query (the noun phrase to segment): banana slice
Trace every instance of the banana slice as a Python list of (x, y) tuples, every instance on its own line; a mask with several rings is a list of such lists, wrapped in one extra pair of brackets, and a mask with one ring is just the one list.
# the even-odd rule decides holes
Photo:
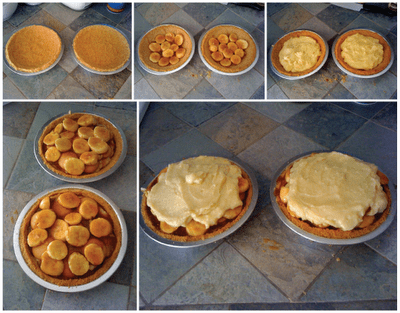
[(168, 58), (172, 57), (174, 55), (174, 51), (171, 49), (167, 49), (163, 51), (162, 56)]
[(72, 146), (74, 152), (79, 155), (85, 152), (91, 151), (90, 150), (90, 146), (89, 148), (88, 142), (87, 140), (82, 138), (78, 138), (73, 141)]
[(49, 230), (49, 235), (55, 239), (57, 240), (66, 241), (66, 237), (68, 230), (69, 225), (64, 220), (60, 219), (56, 219), (56, 220)]
[(224, 58), (226, 59), (221, 60), (220, 63), (221, 65), (225, 67), (229, 67), (231, 64), (232, 63), (230, 59)]
[(52, 226), (56, 219), (56, 215), (54, 211), (48, 209), (46, 210), (42, 210), (34, 214), (31, 219), (31, 225), (32, 229), (40, 228), (44, 229), (48, 228)]
[(169, 43), (171, 42), (166, 41), (162, 43), (161, 46), (161, 50), (164, 51), (168, 49), (170, 49), (171, 44)]
[(110, 145), (109, 148), (107, 152), (101, 155), (101, 157), (102, 159), (112, 157), (112, 156), (114, 153), (113, 149)]
[(242, 58), (244, 57), (244, 50), (242, 49), (236, 49), (234, 52), (234, 54)]
[(40, 245), (32, 248), (31, 250), (34, 257), (40, 260), (42, 256), (43, 253), (47, 251), (47, 245), (55, 239), (51, 237), (47, 237), (47, 239)]
[(162, 34), (160, 34), (156, 36), (155, 41), (160, 44), (164, 42), (165, 40), (165, 36)]
[(110, 163), (111, 159), (112, 158), (104, 158), (99, 161), (99, 165), (100, 169), (104, 168), (106, 166)]
[(227, 44), (223, 43), (221, 44), (219, 44), (218, 47), (218, 51), (222, 53), (227, 49), (228, 49), (228, 48)]
[(73, 139), (75, 137), (75, 133), (70, 131), (64, 131), (60, 133), (60, 138)]
[(54, 145), (57, 138), (58, 139), (60, 136), (61, 135), (55, 132), (51, 132), (45, 136), (43, 140), (43, 143), (47, 145)]
[(237, 47), (244, 50), (248, 48), (248, 42), (246, 40), (242, 39), (239, 39), (236, 41), (236, 45), (239, 46)]
[(194, 220), (192, 220), (187, 224), (186, 229), (186, 230), (189, 236), (196, 236), (203, 235), (206, 231), (207, 230), (204, 224), (201, 223)]
[(250, 185), (248, 180), (242, 177), (239, 177), (238, 179), (239, 193), (242, 193), (248, 190)]
[(183, 58), (185, 56), (186, 50), (185, 48), (179, 48), (175, 53), (176, 57), (181, 58)]
[(27, 242), (30, 247), (35, 247), (40, 245), (47, 239), (48, 235), (47, 231), (45, 229), (39, 228), (35, 228), (37, 229), (34, 229), (29, 233), (27, 238)]
[(64, 130), (63, 125), (64, 124), (60, 123), (54, 128), (54, 132), (59, 134)]
[(41, 201), (39, 205), (39, 208), (43, 210), (48, 209), (50, 209), (50, 198), (51, 197), (48, 196), (44, 197)]
[(96, 244), (92, 243), (93, 244), (86, 245), (84, 249), (84, 254), (86, 258), (91, 264), (95, 265), (99, 265), (103, 262), (104, 258), (105, 258), (104, 253), (102, 248)]
[(64, 221), (70, 225), (78, 225), (82, 220), (82, 215), (77, 212), (73, 212), (68, 214), (64, 217)]
[(175, 35), (173, 35), (175, 34), (170, 32), (165, 35), (165, 39), (169, 42), (174, 42)]
[(79, 117), (79, 119), (77, 121), (78, 125), (81, 126), (86, 126), (84, 127), (95, 125), (98, 123), (93, 115), (86, 114)]
[(80, 199), (75, 193), (67, 191), (68, 192), (64, 192), (58, 196), (56, 200), (59, 204), (68, 209), (70, 209), (77, 208), (79, 205), (81, 201)]
[(231, 58), (231, 62), (236, 65), (240, 64), (242, 60), (240, 56), (236, 55), (233, 55)]
[(85, 274), (89, 269), (89, 263), (85, 257), (81, 254), (77, 252), (73, 252), (69, 257), (68, 260), (68, 264), (71, 271), (71, 272), (77, 276), (81, 276)]
[(109, 236), (105, 237), (101, 237), (103, 238), (101, 239), (104, 243), (105, 247), (105, 256), (107, 257), (111, 256), (115, 248), (116, 244), (116, 242), (115, 237)]
[(234, 55), (233, 51), (228, 48), (224, 50), (223, 53), (224, 57), (229, 59), (230, 58)]
[(53, 240), (47, 247), (47, 252), (50, 257), (55, 260), (61, 260), (65, 258), (68, 254), (68, 248), (66, 244), (63, 241), (59, 240)]
[(152, 52), (154, 53), (151, 53), (149, 57), (150, 61), (154, 63), (158, 63), (161, 57), (162, 56), (158, 53), (156, 52)]
[(72, 119), (68, 118), (64, 118), (63, 123), (63, 127), (68, 131), (72, 132), (76, 132), (79, 127), (79, 126), (78, 122)]
[(59, 138), (55, 140), (55, 147), (61, 152), (65, 152), (70, 150), (72, 145), (70, 140), (66, 138)]
[(62, 275), (63, 277), (68, 278), (74, 278), (76, 277), (75, 274), (73, 274), (69, 267), (68, 261), (69, 257), (66, 258), (65, 257), (63, 261), (64, 265), (64, 269)]
[(218, 51), (218, 46), (214, 45), (210, 45), (212, 46), (209, 46), (209, 50), (212, 52)]
[(89, 138), (94, 136), (94, 132), (92, 128), (91, 127), (87, 127), (83, 126), (85, 127), (80, 127), (77, 132), (79, 137), (85, 139), (89, 139)]
[(222, 43), (227, 44), (229, 41), (229, 39), (227, 35), (225, 34), (220, 34), (217, 38), (220, 43)]
[(51, 276), (58, 276), (62, 274), (64, 269), (64, 265), (63, 261), (57, 260), (51, 258), (47, 251), (42, 254), (41, 259), (41, 263), (40, 267), (43, 272)]
[(81, 175), (84, 171), (85, 167), (85, 165), (80, 159), (70, 158), (65, 161), (65, 171), (69, 174), (77, 176)]
[(183, 44), (184, 40), (184, 38), (182, 34), (177, 34), (174, 39), (174, 43), (178, 45), (179, 46), (181, 46)]
[(60, 158), (58, 160), (58, 164), (61, 168), (65, 170), (65, 163), (68, 159), (73, 158), (77, 159), (78, 157), (79, 156), (75, 153), (71, 151), (69, 151), (61, 154)]
[(175, 56), (172, 56), (169, 60), (170, 64), (172, 64), (173, 65), (178, 63), (179, 62), (179, 58)]
[(103, 218), (108, 219), (110, 218), (109, 214), (102, 208), (100, 207), (99, 209), (98, 216)]
[(220, 61), (224, 58), (222, 53), (218, 51), (217, 51), (213, 53), (212, 52), (211, 56), (214, 60), (218, 62), (219, 61)]
[(159, 66), (163, 67), (168, 65), (169, 63), (169, 58), (162, 57), (162, 59), (161, 57), (158, 63)]
[[(56, 147), (52, 146), (53, 147), (49, 147), (45, 153), (45, 159), (50, 162), (57, 162), (61, 155), (61, 153)], [(60, 137), (59, 139), (56, 140), (60, 140)]]
[(54, 201), (51, 208), (56, 214), (59, 218), (64, 218), (67, 214), (71, 213), (71, 210), (66, 208), (61, 205), (56, 201)]
[(89, 152), (85, 152), (80, 155), (79, 159), (82, 160), (85, 165), (95, 165), (97, 164), (99, 160), (99, 156), (97, 153), (90, 151)]
[(106, 142), (99, 138), (95, 137), (91, 137), (88, 141), (88, 146), (89, 144), (90, 149), (96, 153), (101, 154), (106, 153), (109, 147), (109, 146)]
[(91, 237), (88, 241), (84, 247), (86, 247), (86, 246), (91, 244), (95, 244), (102, 248), (104, 255), (107, 257), (106, 253), (107, 251), (105, 244), (103, 241), (97, 238), (93, 237)]
[(160, 52), (161, 50), (161, 45), (159, 43), (153, 42), (154, 43), (150, 43), (149, 48), (151, 51), (156, 52)]
[(93, 220), (89, 223), (90, 233), (96, 237), (102, 237), (107, 236), (112, 232), (112, 228), (111, 223), (107, 220), (103, 218), (97, 218)]
[(229, 40), (232, 42), (236, 42), (238, 40), (238, 36), (234, 33), (233, 33), (229, 35)]
[(79, 226), (69, 226), (66, 238), (67, 241), (70, 245), (78, 247), (82, 246), (86, 244), (90, 236), (90, 233), (88, 229), (83, 226), (77, 225)]
[(106, 127), (102, 126), (96, 126), (94, 130), (94, 136), (101, 139), (106, 142), (107, 142), (112, 138), (111, 133)]
[(174, 231), (178, 229), (178, 227), (174, 227), (170, 225), (163, 221), (161, 222), (160, 223), (160, 229), (164, 232), (170, 234), (174, 232)]
[(94, 165), (85, 165), (84, 173), (89, 174), (96, 172), (99, 168), (100, 170), (100, 163), (98, 163)]
[(85, 198), (80, 205), (78, 209), (78, 211), (82, 216), (83, 218), (87, 219), (91, 219), (97, 215), (98, 213), (98, 205), (96, 201), (90, 198)]
[(209, 46), (214, 46), (212, 45), (217, 46), (220, 44), (218, 40), (215, 38), (210, 38), (208, 44), (209, 42)]
[(223, 216), (224, 217), (228, 219), (233, 219), (239, 215), (242, 210), (242, 206), (239, 206), (233, 209), (229, 209), (226, 211), (225, 212)]
[(234, 51), (239, 48), (237, 46), (234, 42), (233, 42), (229, 42), (227, 45), (227, 46), (230, 50)]
[(170, 50), (171, 48), (175, 53), (179, 48), (180, 47), (176, 44), (173, 44), (170, 46)]

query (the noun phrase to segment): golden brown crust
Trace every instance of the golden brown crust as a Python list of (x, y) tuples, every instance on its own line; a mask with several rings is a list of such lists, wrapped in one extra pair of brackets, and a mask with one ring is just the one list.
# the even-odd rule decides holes
[(106, 119), (94, 114), (93, 115), (96, 119), (98, 121), (98, 125), (102, 125), (106, 126), (108, 130), (112, 132), (115, 143), (115, 151), (112, 157), (110, 162), (103, 168), (97, 172), (92, 173), (88, 174), (83, 173), (82, 175), (72, 175), (67, 173), (59, 168), (56, 164), (58, 162), (52, 163), (47, 161), (45, 157), (45, 153), (43, 140), (45, 136), (53, 130), (60, 123), (62, 123), (63, 119), (67, 117), (76, 120), (83, 115), (92, 115), (88, 113), (73, 113), (64, 115), (54, 120), (48, 125), (46, 126), (41, 135), (38, 142), (38, 148), (39, 154), (45, 165), (52, 171), (60, 175), (65, 176), (71, 178), (75, 178), (79, 179), (96, 177), (108, 171), (115, 165), (122, 153), (123, 146), (123, 142), (122, 137), (117, 128), (111, 123)]
[(347, 239), (356, 238), (367, 234), (378, 228), (386, 219), (390, 212), (391, 202), (391, 194), (388, 185), (388, 179), (382, 172), (378, 171), (377, 173), (380, 178), (381, 176), (381, 183), (388, 201), (387, 207), (383, 213), (376, 214), (373, 223), (366, 227), (362, 228), (355, 228), (349, 231), (345, 231), (330, 226), (328, 227), (319, 227), (307, 221), (304, 221), (292, 214), (288, 208), (286, 203), (280, 198), (280, 189), (287, 184), (285, 177), (293, 164), (290, 164), (281, 174), (277, 179), (274, 191), (274, 195), (277, 203), (287, 219), (300, 228), (312, 234), (322, 237), (333, 239)]
[[(160, 236), (167, 239), (175, 241), (185, 242), (198, 241), (207, 239), (215, 236), (222, 233), (227, 230), (240, 220), (249, 208), (252, 199), (253, 191), (253, 187), (251, 183), (251, 180), (247, 173), (242, 169), (242, 177), (246, 179), (250, 184), (249, 188), (245, 193), (245, 198), (243, 201), (243, 208), (237, 217), (231, 220), (226, 220), (214, 226), (211, 226), (204, 235), (196, 236), (189, 236), (186, 232), (185, 228), (181, 227), (178, 230), (171, 234), (168, 234), (161, 231), (159, 225), (160, 223), (156, 217), (152, 214), (150, 209), (147, 205), (147, 197), (144, 191), (141, 204), (141, 210), (142, 216), (147, 226), (154, 232)], [(157, 183), (159, 175), (167, 171), (167, 168), (164, 168), (157, 176), (148, 186), (145, 191), (150, 191), (153, 186)]]
[[(140, 60), (146, 67), (152, 70), (159, 72), (166, 72), (174, 70), (178, 68), (184, 64), (188, 59), (190, 55), (193, 48), (192, 42), (189, 34), (182, 28), (178, 26), (174, 25), (162, 25), (152, 29), (147, 33), (145, 35), (140, 42), (138, 50)], [(157, 63), (153, 63), (150, 59), (150, 54), (153, 52), (149, 49), (149, 45), (154, 42), (157, 35), (164, 35), (170, 32), (175, 35), (180, 34), (183, 36), (183, 42), (180, 47), (186, 49), (185, 55), (175, 64), (170, 64), (166, 66), (161, 66)]]
[[(203, 56), (207, 63), (216, 69), (223, 72), (230, 73), (235, 73), (240, 72), (244, 70), (250, 66), (254, 61), (256, 57), (257, 52), (257, 48), (255, 43), (252, 37), (244, 30), (238, 27), (230, 25), (221, 25), (215, 27), (210, 30), (205, 34), (201, 43), (201, 52)], [(210, 51), (208, 42), (212, 38), (218, 38), (219, 35), (223, 34), (228, 35), (235, 33), (238, 37), (238, 39), (245, 39), (249, 44), (248, 48), (245, 49), (245, 55), (242, 60), (239, 64), (232, 64), (228, 67), (223, 66), (218, 62), (213, 59), (211, 55), (213, 51)]]
[(7, 42), (5, 52), (8, 63), (16, 70), (29, 73), (39, 72), (46, 69), (56, 62), (61, 52), (62, 44), (61, 39), (55, 31), (47, 27), (39, 25), (31, 25), (33, 26), (28, 26), (14, 33)]
[(91, 69), (102, 72), (112, 72), (118, 70), (124, 66), (130, 57), (130, 48), (127, 40), (119, 31), (111, 27), (104, 25), (93, 25), (84, 28), (78, 32), (73, 41), (73, 47), (76, 58), (85, 66)]
[[(53, 284), (60, 286), (77, 286), (86, 284), (98, 278), (108, 271), (108, 270), (116, 260), (120, 250), (122, 242), (122, 229), (117, 215), (111, 206), (101, 197), (89, 191), (76, 188), (70, 188), (66, 189), (58, 190), (49, 193), (36, 201), (27, 213), (24, 218), (20, 228), (19, 241), (21, 252), (26, 263), (33, 272), (42, 279)], [(109, 215), (111, 219), (113, 227), (113, 231), (116, 239), (116, 246), (110, 257), (106, 258), (102, 264), (96, 268), (96, 270), (88, 276), (80, 278), (66, 279), (62, 279), (50, 276), (46, 274), (41, 270), (38, 262), (32, 254), (31, 250), (27, 243), (26, 239), (30, 230), (30, 222), (32, 217), (39, 209), (40, 201), (46, 196), (53, 198), (57, 197), (57, 195), (67, 191), (73, 192), (81, 197), (89, 197), (95, 200)]]
[[(345, 69), (355, 74), (362, 75), (372, 75), (380, 72), (386, 68), (390, 62), (391, 58), (391, 50), (389, 45), (386, 41), (382, 36), (375, 32), (363, 29), (352, 30), (347, 32), (339, 37), (334, 48), (334, 52), (337, 60)], [(352, 35), (357, 34), (357, 33), (365, 36), (369, 36), (378, 39), (380, 44), (382, 44), (383, 48), (383, 61), (379, 65), (372, 69), (368, 70), (355, 69), (347, 64), (344, 60), (341, 54), (341, 46), (345, 39)]]
[[(277, 43), (273, 47), (271, 53), (271, 60), (272, 64), (276, 70), (285, 75), (290, 76), (302, 76), (307, 74), (313, 71), (320, 66), (324, 59), (326, 53), (327, 53), (324, 41), (322, 37), (315, 33), (310, 31), (304, 30), (299, 31), (295, 31), (290, 33), (279, 39)], [(307, 36), (312, 38), (316, 40), (319, 45), (321, 49), (321, 54), (318, 58), (317, 63), (311, 68), (305, 71), (299, 72), (292, 72), (286, 71), (282, 65), (279, 60), (279, 53), (282, 49), (285, 42), (294, 37), (299, 37), (302, 36)]]

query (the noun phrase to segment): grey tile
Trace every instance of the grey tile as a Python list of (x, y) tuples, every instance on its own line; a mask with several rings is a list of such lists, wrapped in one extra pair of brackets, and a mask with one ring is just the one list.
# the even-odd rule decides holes
[(91, 8), (107, 18), (117, 24), (119, 23), (131, 12), (132, 8), (132, 4), (130, 3), (125, 3), (124, 9), (122, 12), (118, 13), (114, 13), (110, 12), (107, 8), (107, 4), (105, 3), (94, 3), (96, 4), (92, 4)]
[(324, 98), (325, 99), (356, 99), (355, 96), (350, 93), (343, 85), (339, 84), (338, 84), (331, 90), (330, 90)]
[(386, 104), (385, 108), (380, 111), (374, 118), (373, 121), (383, 126), (391, 129), (395, 131), (397, 131), (397, 104), (393, 102)]
[(124, 29), (129, 30), (127, 31), (132, 32), (132, 11), (130, 10), (128, 14), (124, 17), (118, 25), (118, 26), (123, 28)]
[(280, 123), (282, 123), (294, 115), (298, 113), (310, 105), (310, 103), (299, 103), (277, 102), (246, 102), (245, 104), (251, 107), (257, 111), (270, 118)]
[(267, 90), (267, 99), (273, 100), (274, 99), (289, 99), (288, 97), (277, 84), (276, 84)]
[(156, 26), (162, 23), (162, 22), (180, 9), (178, 6), (172, 3), (144, 3), (136, 8), (144, 18), (146, 20), (153, 26)]
[(75, 80), (72, 77), (68, 76), (50, 93), (50, 95), (46, 98), (49, 99), (96, 99), (93, 95), (84, 88)]
[(137, 288), (135, 287), (131, 287), (130, 289), (130, 293), (128, 305), (128, 310), (137, 310)]
[(331, 5), (316, 15), (317, 17), (336, 32), (340, 32), (355, 19), (359, 16), (359, 13), (357, 12), (334, 5)]
[(271, 88), (275, 83), (274, 79), (269, 75), (269, 72), (267, 75), (267, 89)]
[(10, 79), (11, 78), (5, 77), (7, 78), (3, 79), (3, 98), (4, 100), (9, 99), (26, 99), (26, 97), (14, 84)]
[(276, 25), (286, 33), (292, 31), (296, 29), (307, 21), (313, 17), (313, 15), (299, 5), (299, 4), (293, 3), (271, 16), (272, 20), (276, 23)]
[(38, 108), (39, 104), (38, 102), (12, 102), (3, 107), (3, 135), (24, 139), (26, 138), (35, 116)]
[(372, 10), (363, 10), (360, 12), (362, 16), (385, 28), (385, 29), (390, 30), (396, 25), (397, 25), (397, 16), (396, 14), (391, 16), (382, 13), (375, 9)]
[(144, 77), (143, 76), (139, 70), (138, 71), (137, 66), (134, 66), (134, 84), (135, 84), (140, 80)]
[[(374, 116), (386, 106), (389, 104), (386, 102), (358, 102), (352, 101), (354, 102), (333, 102), (335, 105), (352, 112), (360, 116), (370, 119)], [(392, 116), (383, 114), (382, 119), (384, 121), (386, 121)], [(391, 122), (394, 122), (392, 118)], [(392, 112), (390, 113), (394, 113), (396, 112)]]
[(135, 99), (160, 99), (160, 96), (156, 93), (152, 87), (147, 81), (146, 79), (142, 78), (136, 83), (135, 84), (134, 89)]
[(71, 23), (70, 22), (69, 26), (72, 30), (76, 32), (82, 28), (86, 26), (87, 26), (95, 24), (107, 24), (112, 26), (116, 26), (117, 23), (114, 22), (109, 19), (95, 10), (91, 8), (89, 8), (83, 12), (80, 16)]
[(132, 77), (131, 74), (114, 97), (114, 99), (132, 99)]
[(261, 100), (265, 99), (265, 86), (264, 84), (258, 88), (255, 92), (251, 98), (252, 99), (263, 99)]
[(330, 5), (327, 3), (300, 3), (300, 5), (314, 15), (315, 15), (327, 8)]
[(31, 17), (41, 10), (41, 6), (31, 6), (24, 3), (19, 3), (17, 9), (13, 15), (7, 22), (16, 27), (17, 27)]
[(221, 14), (228, 8), (222, 4), (216, 3), (189, 3), (183, 7), (183, 10), (191, 16), (200, 24), (204, 27), (206, 26)]
[(264, 76), (265, 74), (265, 50), (264, 45), (265, 47), (265, 34), (261, 31), (259, 29), (255, 29), (251, 34), (257, 43), (259, 50), (259, 58), (254, 68), (262, 75)]
[(223, 97), (207, 80), (203, 78), (198, 85), (197, 85), (183, 98), (186, 99), (223, 99)]
[(51, 28), (57, 32), (60, 33), (66, 26), (66, 25), (45, 11), (44, 10), (40, 10), (35, 14), (21, 24), (20, 27), (24, 27), (30, 25), (45, 25)]
[(3, 136), (3, 188), (5, 187), (13, 169), (24, 141), (25, 140), (13, 137)]
[(303, 29), (312, 30), (318, 33), (324, 40), (328, 41), (335, 37), (337, 33), (319, 19), (315, 17), (313, 17), (299, 27), (299, 29)]
[(368, 19), (362, 15), (359, 15), (357, 18), (352, 21), (349, 25), (344, 28), (343, 28), (341, 32), (344, 32), (351, 29), (358, 28), (366, 28), (371, 29), (380, 33), (385, 36), (387, 32), (387, 30), (377, 24), (373, 23)]
[(64, 45), (64, 50), (63, 55), (61, 59), (58, 64), (66, 71), (70, 74), (78, 65), (78, 64), (75, 59), (74, 53), (72, 47), (73, 38), (75, 37), (76, 32), (71, 29), (72, 28), (66, 27), (60, 34), (61, 37)]
[(273, 20), (272, 18), (268, 18), (267, 21), (267, 48), (268, 48), (282, 37), (285, 33)]
[(255, 26), (259, 25), (260, 23), (264, 21), (264, 19), (265, 15), (264, 10), (258, 10), (248, 6), (248, 4), (240, 4), (230, 3), (229, 5), (228, 3), (228, 8), (239, 16), (243, 18)]
[(216, 19), (206, 26), (206, 29), (209, 29), (215, 26), (222, 24), (228, 24), (226, 23), (232, 24), (232, 23), (237, 26), (244, 28), (247, 32), (251, 33), (254, 30), (255, 26), (253, 25), (248, 21), (243, 18), (242, 18), (230, 10), (226, 10), (219, 16)]
[(182, 27), (186, 30), (193, 36), (197, 35), (198, 34), (203, 30), (203, 26), (197, 22), (194, 18), (184, 11), (183, 10), (179, 10), (163, 21), (165, 23), (169, 23), (176, 24)]
[(135, 27), (134, 28), (134, 42), (137, 43), (138, 43), (139, 38), (145, 34), (146, 32), (152, 28), (152, 25), (140, 14), (138, 9), (135, 9), (134, 12)]
[(81, 15), (83, 14), (83, 11), (79, 11), (73, 10), (64, 5), (60, 3), (50, 3), (43, 9), (55, 18), (60, 21), (65, 25), (68, 25)]
[(267, 15), (270, 16), (271, 16), (287, 7), (288, 5), (289, 7), (290, 3), (267, 3)]

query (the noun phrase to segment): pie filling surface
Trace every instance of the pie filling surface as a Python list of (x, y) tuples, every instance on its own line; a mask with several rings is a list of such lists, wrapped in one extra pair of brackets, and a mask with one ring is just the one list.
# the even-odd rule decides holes
[(124, 66), (130, 57), (130, 49), (129, 44), (125, 37), (118, 31), (110, 26), (102, 25), (93, 25), (84, 28), (78, 32), (73, 41), (73, 47), (75, 55), (82, 64), (91, 69), (102, 72), (110, 72), (118, 70)]
[(25, 217), (21, 225), (19, 240), (22, 254), (28, 266), (41, 278), (51, 283), (61, 286), (76, 286), (88, 283), (100, 277), (112, 266), (119, 252), (121, 245), (121, 228), (117, 216), (111, 206), (101, 197), (89, 191), (72, 188), (52, 192), (37, 200)]
[(147, 225), (162, 237), (180, 241), (189, 241), (206, 239), (222, 232), (232, 226), (245, 212), (250, 204), (252, 193), (251, 181), (248, 176), (240, 167), (228, 160), (220, 157), (200, 156), (171, 164), (161, 172), (145, 190), (142, 202), (142, 215)]
[(51, 170), (60, 175), (76, 178), (84, 178), (93, 177), (106, 172), (114, 166), (121, 154), (122, 150), (122, 137), (118, 130), (108, 121), (100, 116), (82, 113), (71, 113), (56, 119), (49, 124), (44, 130), (38, 142), (39, 153), (46, 166)]
[(7, 42), (5, 52), (8, 63), (16, 70), (29, 73), (35, 73), (46, 69), (56, 62), (61, 53), (62, 45), (61, 39), (55, 31), (47, 27), (39, 25), (32, 25), (22, 29), (13, 34)]
[(375, 229), (385, 220), (389, 210), (391, 200), (387, 177), (376, 169), (375, 165), (361, 161), (350, 156), (336, 152), (329, 153), (319, 153), (300, 159), (285, 169), (278, 179), (274, 193), (278, 204), (287, 217), (298, 226), (310, 232), (323, 237), (334, 238), (351, 238), (363, 235)]

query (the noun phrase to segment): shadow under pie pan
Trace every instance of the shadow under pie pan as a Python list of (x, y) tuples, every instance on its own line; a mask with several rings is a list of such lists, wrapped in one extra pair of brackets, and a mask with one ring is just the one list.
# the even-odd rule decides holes
[[(116, 171), (123, 162), (127, 153), (127, 140), (121, 127), (107, 117), (102, 115), (103, 114), (88, 112), (73, 112), (69, 113), (63, 113), (51, 119), (44, 124), (38, 132), (34, 141), (34, 154), (37, 161), (42, 168), (50, 175), (61, 180), (72, 183), (87, 183), (100, 180), (110, 175)], [(88, 114), (103, 120), (108, 123), (117, 132), (119, 137), (118, 143), (116, 146), (115, 157), (119, 157), (111, 162), (109, 166), (105, 167), (106, 170), (101, 169), (98, 173), (88, 174), (89, 175), (74, 176), (66, 174), (62, 175), (59, 169), (54, 168), (50, 165), (48, 163), (40, 152), (39, 143), (41, 136), (47, 127), (58, 120), (62, 121), (63, 117), (69, 116), (70, 114), (79, 115), (83, 115)]]
[[(168, 239), (161, 236), (154, 232), (145, 222), (142, 214), (140, 214), (139, 221), (141, 228), (148, 237), (157, 242), (163, 245), (178, 248), (188, 248), (201, 246), (213, 243), (228, 236), (236, 231), (245, 223), (252, 213), (256, 205), (259, 190), (257, 180), (255, 175), (248, 165), (241, 161), (237, 159), (233, 160), (227, 159), (238, 166), (244, 170), (250, 179), (252, 187), (252, 194), (250, 202), (248, 208), (240, 219), (229, 228), (222, 232), (217, 234), (214, 236), (203, 240), (189, 241), (180, 241)], [(149, 184), (145, 185), (148, 186)], [(143, 200), (143, 194), (142, 197)]]
[[(280, 38), (273, 44), (269, 50), (269, 55), (270, 67), (273, 73), (282, 78), (289, 80), (296, 80), (305, 78), (310, 76), (318, 72), (324, 65), (328, 59), (329, 51), (328, 43), (322, 37), (322, 36), (315, 32), (310, 30), (296, 30), (286, 34)], [(279, 62), (279, 58), (278, 55), (285, 41), (297, 35), (303, 35), (308, 36), (316, 40), (319, 44), (324, 54), (323, 56), (320, 56), (315, 66), (310, 69), (311, 70), (304, 71), (304, 74), (300, 73), (290, 73), (285, 71), (283, 67)]]
[[(394, 51), (391, 45), (387, 39), (382, 35), (378, 32), (374, 30), (365, 28), (355, 28), (347, 31), (337, 36), (332, 45), (332, 53), (333, 59), (335, 63), (342, 71), (348, 75), (359, 78), (373, 78), (381, 76), (389, 70), (393, 64), (394, 60)], [(384, 50), (389, 49), (383, 54), (390, 53), (390, 57), (386, 60), (385, 58), (377, 67), (381, 67), (379, 71), (375, 73), (367, 74), (362, 74), (361, 70), (352, 69), (346, 64), (344, 65), (340, 63), (345, 61), (343, 59), (339, 61), (336, 53), (339, 51), (340, 47), (336, 46), (340, 43), (342, 36), (350, 35), (358, 31), (362, 32), (366, 32), (366, 35), (371, 34), (381, 40), (384, 45)], [(382, 66), (383, 61), (385, 65)]]
[[(288, 166), (298, 160), (299, 160), (314, 153), (330, 152), (328, 151), (312, 151), (310, 152), (304, 153), (292, 158), (283, 164), (274, 175), (271, 181), (270, 190), (270, 195), (273, 209), (280, 219), (286, 226), (297, 234), (309, 240), (323, 244), (336, 245), (349, 245), (362, 243), (378, 236), (386, 230), (393, 221), (396, 214), (397, 206), (397, 201), (396, 194), (393, 183), (389, 180), (389, 186), (391, 197), (391, 205), (389, 213), (384, 222), (374, 230), (362, 236), (348, 239), (336, 239), (319, 236), (306, 231), (298, 226), (288, 219), (279, 206), (275, 197), (274, 192), (277, 179)], [(349, 155), (348, 153), (342, 152), (344, 153)]]
[[(127, 233), (127, 227), (123, 216), (121, 212), (114, 202), (104, 194), (95, 189), (81, 185), (76, 185), (69, 184), (49, 189), (37, 195), (29, 201), (23, 209), (18, 218), (14, 229), (13, 240), (14, 251), (18, 262), (25, 273), (34, 281), (40, 285), (51, 290), (69, 293), (79, 292), (91, 289), (98, 286), (106, 281), (118, 268), (123, 260), (127, 247), (128, 234)], [(60, 191), (60, 192), (70, 190), (75, 190), (92, 194), (106, 202), (111, 209), (115, 214), (115, 221), (119, 223), (121, 235), (119, 250), (116, 255), (115, 259), (111, 265), (107, 264), (107, 267), (102, 270), (102, 275), (86, 283), (74, 286), (58, 285), (43, 278), (38, 276), (28, 263), (25, 257), (29, 260), (29, 257), (23, 255), (20, 240), (20, 236), (23, 232), (21, 228), (25, 218), (30, 213), (31, 209), (36, 209), (38, 200), (49, 194)]]

